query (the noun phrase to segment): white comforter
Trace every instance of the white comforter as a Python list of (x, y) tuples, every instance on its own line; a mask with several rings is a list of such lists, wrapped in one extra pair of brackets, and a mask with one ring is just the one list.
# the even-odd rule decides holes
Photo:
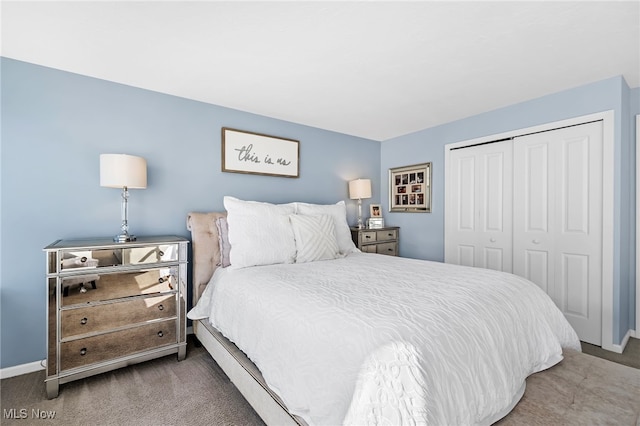
[(188, 314), (191, 319), (209, 318), (211, 324), (242, 349), (261, 371), (266, 381), (292, 412), (317, 425), (358, 424), (409, 424), (452, 425), (490, 424), (508, 413), (523, 395), (526, 376), (556, 364), (562, 359), (562, 346), (580, 350), (577, 335), (547, 295), (531, 282), (510, 274), (432, 262), (361, 253), (354, 253), (342, 259), (301, 264), (282, 264), (232, 270), (219, 268), (196, 307)]

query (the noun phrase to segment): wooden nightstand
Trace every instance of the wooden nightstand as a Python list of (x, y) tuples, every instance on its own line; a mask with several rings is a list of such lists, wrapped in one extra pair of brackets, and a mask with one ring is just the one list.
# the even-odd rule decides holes
[(388, 227), (372, 229), (360, 229), (353, 227), (351, 229), (352, 238), (357, 248), (366, 253), (374, 253), (398, 256), (399, 232), (399, 227)]
[(59, 240), (44, 248), (47, 268), (47, 362), (45, 383), (48, 398), (56, 398), (61, 384), (118, 368), (174, 353), (181, 361), (186, 355), (187, 239), (175, 236), (137, 238), (135, 242), (115, 243), (110, 239)]

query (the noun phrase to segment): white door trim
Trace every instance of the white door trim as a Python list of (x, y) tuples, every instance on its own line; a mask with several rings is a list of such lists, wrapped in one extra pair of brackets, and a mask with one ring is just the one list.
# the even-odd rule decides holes
[[(449, 225), (446, 212), (450, 207), (450, 201), (448, 196), (451, 192), (448, 175), (449, 154), (451, 149), (520, 136), (524, 134), (551, 130), (562, 127), (577, 125), (596, 120), (603, 120), (603, 208), (602, 277), (602, 348), (619, 353), (622, 345), (615, 345), (613, 341), (613, 290), (614, 268), (613, 250), (614, 246), (614, 151), (615, 147), (614, 118), (614, 110), (597, 113), (506, 132), (444, 145), (445, 154), (445, 263), (448, 260), (446, 256)], [(636, 323), (640, 323), (636, 314)], [(636, 311), (638, 314), (638, 304), (636, 304)]]
[(636, 136), (636, 162), (635, 166), (636, 176), (636, 208), (635, 212), (636, 216), (636, 304), (635, 315), (636, 319), (635, 330), (635, 337), (640, 339), (640, 171), (638, 168), (640, 164), (640, 115), (636, 115), (636, 130), (635, 128)]

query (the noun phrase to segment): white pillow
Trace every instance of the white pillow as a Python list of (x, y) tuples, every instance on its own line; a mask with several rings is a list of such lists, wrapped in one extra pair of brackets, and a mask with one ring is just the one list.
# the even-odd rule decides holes
[(346, 217), (346, 207), (344, 201), (339, 201), (338, 203), (330, 205), (323, 205), (303, 203), (296, 203), (296, 213), (303, 215), (322, 215), (326, 214), (332, 216), (334, 220), (334, 225), (336, 234), (336, 238), (341, 254), (347, 254), (357, 251), (357, 250), (352, 240), (351, 234)]
[(225, 195), (223, 203), (227, 212), (228, 236), (230, 247), (229, 259), (231, 264), (230, 268), (239, 268), (251, 266), (285, 263), (291, 263), (295, 262), (296, 249), (294, 236), (289, 219), (289, 215), (295, 213), (295, 203), (277, 205), (268, 203), (252, 201), (245, 201)]
[(295, 239), (297, 253), (296, 254), (296, 263), (302, 263), (323, 260), (334, 259), (340, 257), (339, 247), (335, 235), (335, 229), (333, 216), (328, 215), (289, 215)]

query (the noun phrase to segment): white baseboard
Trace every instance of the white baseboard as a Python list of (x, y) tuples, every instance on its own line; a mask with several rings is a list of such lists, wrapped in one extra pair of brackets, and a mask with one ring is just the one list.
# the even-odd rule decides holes
[(4, 379), (34, 372), (41, 370), (44, 370), (44, 366), (47, 360), (42, 360), (20, 365), (0, 369), (0, 379)]
[(640, 340), (640, 332), (639, 332), (636, 330), (630, 330), (629, 333), (630, 337), (637, 338), (639, 338)]
[(624, 337), (620, 345), (613, 344), (612, 347), (612, 351), (618, 353), (623, 353), (626, 346), (629, 340), (635, 332), (632, 330), (628, 330), (628, 331)]

